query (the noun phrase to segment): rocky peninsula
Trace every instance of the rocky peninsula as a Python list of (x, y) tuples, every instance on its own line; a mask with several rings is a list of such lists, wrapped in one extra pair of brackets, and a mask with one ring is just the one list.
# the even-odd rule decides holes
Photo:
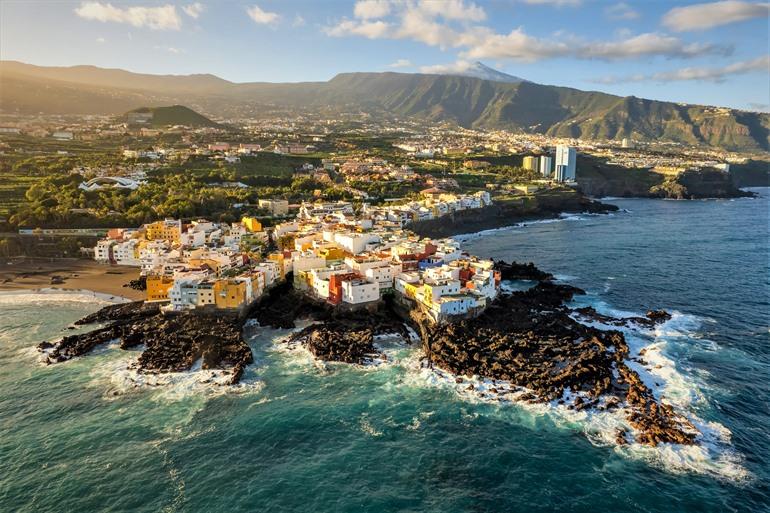
[(77, 321), (75, 325), (88, 325), (103, 322), (107, 325), (88, 332), (65, 336), (56, 342), (41, 342), (37, 347), (45, 356), (46, 363), (59, 363), (88, 353), (100, 345), (117, 340), (121, 349), (130, 349), (144, 344), (144, 348), (138, 360), (138, 371), (145, 373), (179, 372), (189, 370), (200, 360), (204, 369), (228, 369), (232, 371), (231, 385), (238, 383), (247, 365), (253, 362), (253, 356), (250, 348), (243, 339), (243, 320), (236, 317), (217, 314), (183, 313), (164, 315), (156, 304), (149, 304), (139, 301), (133, 303), (110, 305)]
[[(767, 183), (767, 164), (753, 166), (758, 168), (741, 172), (737, 169), (730, 173), (712, 169), (688, 170), (675, 175), (666, 175), (646, 169), (631, 169), (606, 163), (598, 159), (581, 156), (579, 162), (578, 184), (581, 191), (593, 197), (636, 197), (670, 199), (698, 199), (751, 197), (755, 194), (740, 189), (741, 186), (763, 185)], [(757, 171), (751, 175), (747, 171)]]
[(616, 433), (618, 445), (634, 441), (653, 446), (660, 443), (695, 444), (700, 433), (688, 420), (659, 399), (630, 366), (629, 348), (622, 331), (598, 329), (587, 324), (597, 322), (611, 326), (635, 326), (649, 329), (671, 317), (664, 311), (649, 311), (646, 316), (620, 319), (604, 315), (591, 308), (572, 309), (566, 304), (583, 290), (553, 281), (553, 277), (532, 264), (498, 262), (494, 265), (504, 279), (532, 280), (538, 283), (526, 291), (503, 293), (480, 315), (451, 323), (434, 324), (421, 309), (390, 296), (364, 310), (342, 310), (308, 298), (291, 287), (291, 277), (268, 292), (245, 316), (206, 315), (198, 312), (163, 314), (156, 305), (139, 302), (108, 306), (78, 321), (78, 325), (101, 323), (105, 325), (87, 333), (69, 335), (56, 342), (42, 342), (38, 347), (50, 364), (86, 354), (100, 345), (117, 339), (122, 350), (145, 345), (138, 362), (140, 372), (151, 373), (187, 371), (199, 360), (204, 368), (231, 369), (233, 385), (239, 381), (246, 366), (254, 361), (251, 350), (243, 338), (243, 325), (249, 318), (264, 326), (295, 329), (297, 319), (310, 320), (312, 324), (287, 336), (283, 343), (304, 346), (319, 360), (363, 364), (385, 357), (374, 342), (377, 335), (398, 333), (407, 342), (414, 338), (409, 335), (417, 332), (427, 364), (454, 374), (458, 383), (473, 376), (520, 390), (524, 401), (559, 403), (573, 409), (622, 410), (633, 430)]
[(578, 214), (582, 213), (599, 214), (617, 211), (619, 207), (591, 199), (581, 193), (568, 188), (543, 191), (535, 194), (504, 199), (495, 198), (495, 203), (482, 208), (458, 211), (438, 218), (410, 223), (408, 228), (422, 237), (439, 238), (511, 226), (521, 222), (543, 219), (555, 218), (562, 214)]

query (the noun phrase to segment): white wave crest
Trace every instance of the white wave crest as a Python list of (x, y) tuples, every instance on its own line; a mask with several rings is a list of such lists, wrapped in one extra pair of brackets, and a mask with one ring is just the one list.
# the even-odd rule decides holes
[(130, 300), (124, 297), (101, 293), (83, 289), (74, 290), (70, 290), (51, 288), (41, 288), (43, 289), (25, 290), (0, 291), (0, 304), (18, 304), (22, 303), (37, 304), (56, 302), (71, 302), (112, 304), (130, 302)]

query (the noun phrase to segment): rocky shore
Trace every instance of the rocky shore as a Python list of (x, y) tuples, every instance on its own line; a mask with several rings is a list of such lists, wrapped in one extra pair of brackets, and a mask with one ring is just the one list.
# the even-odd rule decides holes
[[(615, 410), (621, 408), (634, 432), (618, 431), (616, 443), (629, 443), (632, 435), (637, 442), (653, 446), (661, 443), (694, 444), (699, 431), (685, 418), (657, 398), (635, 370), (629, 367), (629, 349), (622, 331), (598, 329), (585, 323), (650, 329), (671, 317), (664, 311), (651, 310), (645, 316), (620, 319), (604, 315), (589, 307), (571, 310), (566, 303), (584, 291), (568, 285), (553, 283), (552, 276), (533, 265), (498, 261), (494, 265), (504, 279), (537, 281), (536, 285), (525, 291), (502, 293), (480, 316), (446, 324), (434, 325), (417, 306), (410, 307), (390, 296), (364, 310), (349, 311), (309, 299), (292, 288), (290, 280), (270, 290), (244, 318), (194, 313), (162, 314), (156, 305), (138, 302), (108, 306), (76, 322), (80, 325), (99, 323), (107, 324), (90, 332), (66, 336), (54, 343), (44, 342), (38, 346), (51, 364), (88, 353), (99, 345), (118, 339), (121, 349), (145, 345), (137, 363), (141, 373), (177, 372), (190, 369), (199, 360), (204, 368), (232, 369), (232, 385), (239, 381), (246, 366), (254, 361), (250, 347), (243, 340), (243, 322), (251, 317), (264, 327), (295, 328), (296, 319), (308, 319), (314, 323), (286, 338), (286, 344), (301, 344), (319, 360), (363, 364), (385, 357), (374, 343), (376, 335), (397, 333), (409, 341), (411, 328), (420, 333), (426, 360), (432, 365), (453, 374), (460, 383), (467, 376), (499, 381), (501, 389), (518, 388), (526, 401), (559, 403), (573, 409)], [(641, 362), (642, 354), (633, 359)]]
[[(573, 318), (573, 312), (564, 303), (583, 291), (574, 287), (543, 281), (529, 290), (502, 295), (478, 317), (451, 324), (423, 326), (423, 344), (427, 357), (433, 364), (458, 376), (478, 376), (506, 382), (530, 391), (529, 400), (565, 404), (574, 409), (596, 408), (602, 410), (624, 407), (629, 424), (635, 429), (637, 442), (649, 445), (663, 443), (694, 444), (698, 432), (688, 421), (669, 406), (658, 401), (636, 372), (626, 365), (629, 350), (623, 333), (613, 330), (605, 331), (582, 324)], [(623, 320), (600, 316), (594, 312), (594, 320), (608, 321), (619, 325), (629, 322), (649, 327), (666, 319), (666, 313), (651, 311), (648, 317)], [(628, 443), (627, 433), (618, 433), (618, 443)], [(591, 312), (584, 311), (578, 315), (588, 316)]]
[(191, 313), (162, 314), (156, 304), (149, 304), (139, 301), (133, 303), (110, 305), (74, 323), (80, 325), (103, 323), (108, 325), (89, 332), (65, 336), (60, 341), (39, 343), (38, 349), (43, 352), (47, 363), (56, 363), (87, 354), (100, 345), (117, 339), (122, 350), (144, 345), (144, 349), (138, 359), (138, 371), (146, 373), (177, 372), (188, 370), (200, 359), (204, 369), (228, 369), (232, 371), (231, 384), (236, 384), (241, 378), (246, 366), (254, 361), (251, 350), (242, 337), (242, 322), (234, 316), (210, 315)]
[(606, 163), (599, 159), (582, 155), (578, 159), (578, 168), (577, 181), (581, 191), (593, 197), (634, 197), (676, 199), (697, 199), (751, 197), (753, 193), (744, 191), (739, 188), (757, 184), (761, 186), (767, 184), (767, 162), (754, 161), (746, 165), (733, 165), (735, 169), (728, 173), (712, 169), (688, 170), (676, 175), (664, 175), (648, 169), (631, 169)]
[(334, 361), (355, 364), (365, 364), (384, 356), (374, 345), (374, 337), (378, 335), (397, 333), (408, 339), (408, 332), (404, 323), (392, 307), (392, 301), (386, 300), (365, 310), (353, 311), (341, 311), (324, 304), (311, 301), (286, 285), (274, 288), (268, 297), (259, 303), (251, 314), (261, 326), (269, 326), (275, 328), (294, 328), (296, 319), (312, 319), (314, 323), (287, 338), (285, 342), (290, 345), (299, 344), (305, 347), (316, 357), (325, 361)]
[(408, 225), (409, 229), (422, 237), (440, 238), (512, 226), (521, 222), (544, 219), (557, 218), (560, 214), (570, 213), (574, 214), (585, 213), (595, 214), (612, 212), (619, 210), (616, 206), (592, 200), (580, 193), (570, 190), (557, 190), (506, 200), (499, 200), (487, 207), (459, 211), (435, 219), (413, 222)]

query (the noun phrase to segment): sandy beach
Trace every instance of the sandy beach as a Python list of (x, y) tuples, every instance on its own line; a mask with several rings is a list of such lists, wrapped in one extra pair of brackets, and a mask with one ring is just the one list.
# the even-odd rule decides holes
[(113, 266), (82, 259), (29, 259), (0, 261), (0, 290), (11, 290), (53, 288), (68, 290), (88, 290), (100, 293), (123, 297), (134, 300), (144, 299), (144, 292), (134, 290), (123, 285), (139, 277), (139, 269), (135, 267)]

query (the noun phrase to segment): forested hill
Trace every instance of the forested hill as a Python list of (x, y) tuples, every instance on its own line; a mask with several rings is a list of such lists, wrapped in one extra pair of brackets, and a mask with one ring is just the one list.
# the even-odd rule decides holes
[(770, 151), (770, 115), (731, 109), (664, 102), (527, 82), (508, 83), (461, 76), (394, 73), (343, 73), (326, 82), (288, 83), (232, 83), (210, 75), (140, 75), (121, 70), (81, 67), (85, 69), (39, 67), (4, 60), (0, 65), (0, 109), (4, 112), (28, 113), (119, 114), (137, 107), (183, 103), (214, 117), (226, 117), (242, 114), (244, 109), (259, 112), (261, 105), (303, 109), (355, 109), (373, 112), (384, 110), (396, 115), (456, 123), (464, 127), (501, 129), (594, 139), (619, 139), (625, 137), (641, 140), (665, 140), (689, 144), (701, 144), (733, 150)]
[(155, 127), (182, 125), (192, 127), (218, 127), (219, 125), (213, 121), (189, 108), (181, 105), (175, 105), (163, 107), (144, 107), (132, 110), (121, 117), (129, 121), (132, 114), (147, 114), (151, 116), (147, 123)]

